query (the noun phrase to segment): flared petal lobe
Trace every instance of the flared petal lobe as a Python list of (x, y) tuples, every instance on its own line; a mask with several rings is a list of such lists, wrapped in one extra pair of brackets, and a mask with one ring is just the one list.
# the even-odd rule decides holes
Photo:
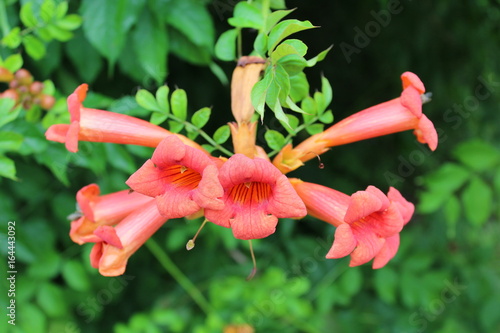
[(240, 154), (235, 154), (219, 169), (219, 180), (225, 192), (222, 198), (224, 205), (221, 210), (205, 209), (205, 215), (208, 220), (218, 225), (232, 229), (234, 236), (239, 239), (256, 239), (266, 237), (274, 233), (279, 218), (299, 218), (305, 216), (307, 212), (304, 204), (286, 177), (267, 160), (258, 158), (252, 159)]
[(195, 213), (203, 208), (221, 209), (224, 203), (219, 199), (224, 194), (218, 178), (218, 170), (216, 165), (209, 157), (199, 150), (185, 145), (176, 136), (169, 136), (160, 143), (150, 159), (126, 181), (127, 185), (135, 191), (148, 196), (156, 198), (156, 203), (161, 214), (169, 219), (184, 217)]
[(122, 275), (125, 271), (129, 257), (139, 249), (167, 220), (164, 216), (160, 215), (155, 202), (151, 201), (130, 214), (115, 227), (105, 226), (98, 229), (95, 233), (101, 237), (101, 241), (95, 244), (90, 254), (91, 265), (95, 268), (99, 269), (100, 274), (104, 276), (115, 276)]
[(163, 128), (141, 119), (122, 114), (97, 109), (85, 108), (82, 104), (85, 99), (88, 88), (88, 84), (82, 84), (76, 88), (74, 92), (67, 98), (68, 109), (70, 113), (70, 124), (60, 124), (52, 125), (46, 132), (46, 137), (48, 140), (65, 143), (67, 149), (72, 152), (78, 152), (78, 142), (83, 141), (117, 143), (120, 144), (131, 144), (152, 147), (156, 147), (166, 136), (175, 135), (186, 144), (202, 150), (198, 144), (184, 136), (179, 134), (174, 134)]
[(70, 238), (76, 243), (80, 244), (99, 241), (94, 232), (99, 226), (106, 225), (110, 226), (118, 223), (129, 214), (146, 203), (150, 202), (154, 199), (138, 193), (132, 193), (128, 190), (119, 191), (101, 196), (99, 186), (95, 184), (91, 184), (84, 187), (78, 191), (76, 197), (79, 209), (82, 216), (71, 222)]
[(309, 214), (336, 226), (335, 239), (331, 249), (327, 254), (326, 258), (340, 258), (350, 254), (351, 258), (350, 266), (355, 266), (363, 264), (375, 258), (373, 268), (381, 268), (396, 254), (399, 243), (399, 233), (405, 224), (410, 220), (414, 210), (414, 206), (403, 198), (399, 191), (391, 187), (387, 196), (371, 185), (364, 191), (359, 191), (350, 196), (329, 188), (316, 184), (303, 182), (299, 180), (291, 180), (292, 184), (306, 205)]

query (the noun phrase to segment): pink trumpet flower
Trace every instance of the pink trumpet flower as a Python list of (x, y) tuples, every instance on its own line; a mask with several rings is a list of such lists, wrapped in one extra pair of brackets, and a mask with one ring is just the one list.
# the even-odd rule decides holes
[(184, 136), (179, 134), (174, 134), (163, 128), (141, 119), (122, 114), (97, 109), (85, 108), (82, 104), (85, 99), (88, 88), (88, 84), (80, 84), (75, 90), (67, 99), (68, 108), (71, 116), (70, 124), (59, 124), (53, 125), (47, 130), (45, 135), (48, 140), (64, 143), (69, 152), (78, 152), (78, 141), (105, 142), (123, 144), (131, 144), (151, 147), (155, 147), (166, 137), (170, 135), (174, 135), (178, 137), (186, 144), (202, 150), (198, 144)]
[(127, 262), (131, 255), (135, 253), (168, 219), (160, 214), (155, 203), (152, 199), (151, 201), (136, 209), (119, 223), (116, 227), (106, 226), (99, 226), (94, 232), (101, 240), (94, 245), (90, 254), (90, 259), (92, 267), (99, 269), (99, 273), (104, 276), (118, 276), (125, 272)]
[(364, 191), (359, 191), (350, 196), (325, 186), (304, 182), (297, 180), (292, 180), (292, 184), (306, 205), (309, 214), (327, 222), (337, 227), (334, 242), (326, 257), (330, 259), (344, 257), (351, 254), (350, 267), (364, 264), (373, 259), (373, 268), (377, 269), (386, 265), (388, 261), (394, 257), (399, 247), (399, 233), (412, 217), (414, 210), (414, 205), (403, 198), (399, 191), (391, 187), (387, 196), (374, 186), (370, 186)]
[(298, 218), (306, 215), (306, 208), (287, 178), (267, 160), (259, 158), (251, 159), (242, 154), (235, 154), (222, 165), (219, 172), (219, 179), (224, 191), (223, 197), (224, 207), (217, 210), (205, 208), (205, 215), (208, 220), (218, 225), (232, 229), (235, 238), (248, 240), (266, 237), (274, 233), (279, 218)]
[(350, 116), (335, 124), (323, 132), (316, 134), (305, 140), (294, 148), (288, 145), (276, 156), (273, 162), (282, 172), (286, 173), (300, 167), (303, 163), (327, 151), (329, 147), (336, 146), (408, 130), (413, 130), (419, 142), (428, 144), (429, 148), (434, 151), (437, 147), (438, 141), (438, 136), (433, 124), (422, 112), (422, 96), (425, 92), (425, 88), (418, 76), (410, 72), (406, 72), (401, 75), (403, 86), (403, 91), (400, 97), (371, 107)]
[(76, 197), (81, 216), (71, 222), (70, 238), (76, 243), (81, 245), (88, 242), (96, 242), (101, 240), (94, 234), (95, 229), (101, 225), (115, 225), (134, 210), (153, 200), (151, 197), (125, 190), (100, 196), (99, 186), (95, 184), (91, 184), (84, 187), (78, 191)]
[(151, 159), (147, 160), (141, 168), (131, 175), (126, 184), (135, 191), (151, 197), (155, 197), (160, 213), (167, 218), (180, 218), (196, 213), (202, 208), (221, 209), (224, 203), (219, 199), (224, 193), (218, 179), (218, 169), (215, 162), (201, 151), (183, 144), (180, 139), (174, 136), (168, 136), (156, 148)]

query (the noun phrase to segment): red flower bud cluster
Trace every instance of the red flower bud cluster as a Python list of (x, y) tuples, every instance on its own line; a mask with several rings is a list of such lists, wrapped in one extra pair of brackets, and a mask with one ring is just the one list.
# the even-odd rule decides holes
[(30, 109), (33, 105), (37, 105), (46, 110), (51, 109), (55, 102), (55, 98), (53, 96), (43, 93), (44, 85), (42, 82), (36, 81), (28, 70), (24, 69), (20, 69), (13, 74), (9, 70), (0, 67), (0, 82), (4, 82), (8, 83), (8, 89), (0, 93), (0, 98), (10, 98), (16, 101), (16, 106), (21, 104), (24, 109)]

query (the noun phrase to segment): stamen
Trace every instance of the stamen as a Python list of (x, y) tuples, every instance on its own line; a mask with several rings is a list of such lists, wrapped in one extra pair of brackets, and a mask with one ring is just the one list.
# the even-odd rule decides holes
[(249, 247), (252, 260), (253, 265), (253, 269), (252, 270), (246, 279), (248, 281), (252, 279), (255, 275), (257, 271), (257, 268), (256, 261), (253, 249), (252, 242), (253, 241), (249, 240)]
[(188, 240), (187, 245), (186, 243), (186, 248), (188, 251), (193, 249), (195, 246), (195, 241), (198, 235), (208, 221), (209, 220), (205, 219), (202, 224), (199, 228), (195, 235), (192, 239)]
[(180, 173), (183, 174), (187, 169), (188, 171), (188, 168), (184, 166), (181, 166), (180, 169)]
[(244, 185), (248, 188), (250, 188), (251, 184), (251, 182), (245, 182)]
[(319, 155), (314, 152), (310, 151), (309, 153), (316, 155), (316, 157), (317, 157), (319, 161), (318, 168), (320, 169), (324, 169), (325, 166), (324, 163), (321, 162), (321, 159)]

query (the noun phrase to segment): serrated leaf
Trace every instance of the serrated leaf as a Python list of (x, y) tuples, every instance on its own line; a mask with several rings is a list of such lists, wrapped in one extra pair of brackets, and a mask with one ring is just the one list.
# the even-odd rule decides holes
[(209, 120), (211, 113), (211, 109), (207, 107), (204, 107), (194, 113), (191, 119), (192, 124), (196, 126), (197, 128), (201, 128), (206, 125), (206, 124)]
[(112, 68), (123, 49), (130, 28), (134, 25), (137, 20), (142, 8), (145, 4), (145, 0), (109, 0), (105, 1), (97, 0), (84, 0), (80, 8), (83, 19), (83, 30), (88, 40), (104, 57), (108, 59)]
[(161, 112), (167, 114), (170, 112), (170, 106), (168, 97), (169, 93), (169, 87), (165, 85), (159, 87), (156, 92), (156, 100)]
[(254, 85), (251, 91), (251, 100), (254, 107), (257, 113), (263, 118), (267, 92), (270, 85), (272, 81), (271, 75), (266, 75)]
[(136, 98), (137, 103), (142, 107), (148, 110), (153, 111), (162, 112), (162, 111), (152, 93), (144, 89), (140, 89), (136, 94), (135, 98)]
[(311, 135), (317, 134), (323, 132), (324, 128), (324, 124), (311, 124), (305, 128), (307, 132)]
[(11, 151), (17, 151), (21, 145), (23, 141), (23, 136), (20, 134), (15, 132), (7, 131), (1, 131), (0, 134), (0, 152)]
[(182, 89), (177, 89), (172, 93), (171, 98), (171, 110), (173, 114), (173, 115), (182, 120), (186, 120), (187, 116), (187, 97), (186, 92)]
[(329, 111), (324, 112), (319, 118), (320, 121), (326, 124), (328, 124), (332, 123), (334, 119), (333, 114), (331, 110), (327, 110)]
[(2, 67), (6, 68), (7, 69), (11, 72), (13, 73), (22, 68), (23, 64), (23, 60), (21, 54), (17, 53), (11, 55), (4, 60)]
[(297, 32), (309, 29), (316, 28), (308, 21), (301, 21), (293, 19), (294, 20), (289, 20), (283, 21), (279, 23), (273, 28), (271, 30), (269, 34), (268, 41), (268, 49), (273, 51), (277, 44), (287, 37)]
[(295, 10), (296, 9), (292, 9), (288, 10), (278, 10), (273, 12), (268, 15), (266, 22), (266, 26), (265, 30), (266, 34), (280, 21), (289, 14)]
[(333, 97), (333, 93), (332, 88), (327, 78), (323, 76), (321, 77), (322, 89), (323, 90), (321, 90), (324, 96), (326, 107), (332, 102)]
[(316, 56), (311, 59), (307, 60), (307, 65), (308, 67), (312, 67), (316, 65), (316, 63), (323, 60), (326, 56), (333, 46), (331, 46), (325, 50), (321, 52)]
[(223, 125), (216, 130), (213, 136), (214, 141), (218, 144), (222, 144), (226, 142), (229, 139), (230, 135), (230, 129), (228, 125)]
[(20, 15), (21, 22), (28, 28), (32, 28), (36, 26), (38, 23), (38, 21), (34, 13), (33, 8), (33, 2), (28, 2), (21, 6)]
[(444, 214), (447, 225), (447, 234), (449, 238), (454, 238), (456, 234), (456, 225), (460, 216), (461, 212), (461, 206), (457, 196), (451, 195), (444, 205)]
[(492, 211), (493, 196), (491, 188), (482, 180), (475, 176), (466, 187), (463, 192), (461, 197), (464, 207), (464, 211), (467, 218), (470, 223), (477, 226), (483, 225), (488, 219)]
[(273, 130), (267, 130), (264, 135), (266, 141), (269, 147), (274, 150), (279, 150), (284, 146), (285, 142), (285, 138), (280, 132)]
[(137, 60), (142, 69), (159, 84), (163, 83), (167, 75), (168, 36), (165, 27), (147, 10), (144, 9), (136, 26), (132, 33), (133, 46), (137, 56)]
[(220, 59), (226, 61), (231, 61), (236, 59), (236, 40), (239, 32), (235, 29), (224, 31), (221, 35), (217, 41), (215, 47), (215, 55)]
[(18, 47), (21, 43), (22, 39), (21, 40), (20, 31), (21, 33), (20, 27), (13, 27), (10, 32), (2, 38), (1, 43), (5, 45), (5, 46), (13, 49)]
[(46, 52), (46, 48), (44, 44), (37, 38), (32, 35), (27, 35), (22, 38), (22, 43), (25, 48), (27, 53), (34, 59), (37, 60), (42, 59)]
[(266, 58), (266, 54), (268, 50), (267, 46), (268, 40), (268, 38), (266, 34), (262, 32), (260, 32), (257, 36), (254, 42), (253, 46), (258, 55), (262, 57), (262, 58)]
[(234, 27), (249, 28), (253, 28), (257, 30), (260, 30), (264, 28), (264, 18), (261, 10), (253, 5), (247, 2), (238, 2), (234, 8), (233, 17), (228, 19), (228, 23)]
[(473, 140), (464, 142), (457, 145), (453, 151), (453, 155), (465, 165), (476, 171), (484, 171), (493, 168), (500, 160), (500, 152), (492, 145), (481, 140)]
[(0, 155), (0, 176), (8, 178), (13, 180), (17, 180), (16, 175), (16, 168), (13, 160), (5, 156)]

